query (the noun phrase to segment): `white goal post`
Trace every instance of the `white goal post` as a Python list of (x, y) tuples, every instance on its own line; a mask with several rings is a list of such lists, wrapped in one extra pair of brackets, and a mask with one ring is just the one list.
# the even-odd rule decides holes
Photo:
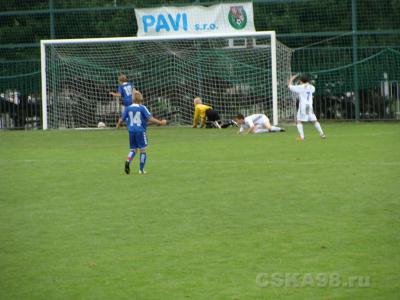
[(276, 126), (278, 119), (289, 119), (294, 115), (293, 98), (287, 90), (286, 81), (290, 74), (291, 50), (277, 40), (275, 30), (265, 32), (194, 35), (74, 39), (41, 40), (42, 119), (43, 129), (95, 127), (99, 121), (111, 123), (121, 114), (121, 103), (109, 95), (108, 91), (116, 90), (118, 74), (125, 74), (144, 95), (144, 103), (156, 115), (170, 119), (177, 124), (190, 124), (193, 111), (192, 99), (196, 96), (202, 97), (205, 103), (212, 105), (224, 119), (230, 119), (236, 114), (266, 113)]

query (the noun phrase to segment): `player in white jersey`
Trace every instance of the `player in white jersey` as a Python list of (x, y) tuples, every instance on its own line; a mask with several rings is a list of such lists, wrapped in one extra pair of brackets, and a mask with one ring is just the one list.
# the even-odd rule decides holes
[(238, 134), (239, 133), (247, 134), (248, 133), (259, 133), (276, 132), (285, 131), (284, 129), (279, 127), (273, 126), (271, 124), (268, 117), (264, 114), (255, 114), (245, 117), (241, 114), (239, 114), (235, 117), (235, 121), (240, 127)]
[(315, 127), (319, 133), (322, 139), (326, 137), (313, 111), (313, 93), (315, 92), (315, 88), (309, 81), (308, 77), (305, 75), (303, 75), (299, 78), (300, 84), (296, 85), (293, 85), (293, 80), (299, 75), (293, 75), (288, 82), (288, 86), (291, 91), (299, 95), (299, 106), (296, 119), (297, 127), (299, 135), (299, 140), (304, 140), (304, 134), (302, 122), (313, 122)]

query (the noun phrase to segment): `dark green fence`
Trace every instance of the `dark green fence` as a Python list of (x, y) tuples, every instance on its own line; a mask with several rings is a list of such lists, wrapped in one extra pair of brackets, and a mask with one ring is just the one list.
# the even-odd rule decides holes
[[(256, 30), (275, 30), (280, 41), (295, 50), (292, 59), (292, 72), (308, 72), (315, 81), (317, 88), (315, 108), (321, 119), (350, 120), (400, 120), (400, 1), (396, 0), (324, 0), (253, 0)], [(135, 7), (149, 7), (163, 5), (210, 4), (235, 1), (213, 1), (99, 0), (71, 1), (62, 0), (10, 0), (0, 2), (0, 128), (35, 128), (40, 126), (41, 107), (40, 102), (40, 58), (39, 43), (41, 39), (60, 38), (134, 36), (137, 29), (135, 18)]]

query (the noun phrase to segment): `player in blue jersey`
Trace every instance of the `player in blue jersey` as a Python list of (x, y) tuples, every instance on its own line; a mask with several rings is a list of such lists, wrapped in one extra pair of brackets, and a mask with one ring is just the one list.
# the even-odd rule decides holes
[(120, 85), (117, 92), (110, 92), (109, 94), (113, 96), (114, 97), (121, 97), (123, 106), (122, 111), (123, 113), (124, 109), (133, 103), (132, 96), (135, 92), (135, 87), (133, 83), (132, 82), (128, 82), (127, 76), (123, 74), (122, 74), (118, 77), (118, 81)]
[(164, 120), (159, 120), (153, 117), (146, 107), (147, 106), (142, 105), (142, 96), (140, 92), (136, 91), (134, 94), (134, 103), (126, 107), (120, 119), (117, 124), (117, 128), (125, 121), (129, 134), (130, 152), (129, 152), (127, 160), (125, 163), (125, 173), (128, 174), (130, 173), (130, 165), (133, 159), (136, 154), (136, 152), (140, 152), (140, 174), (145, 174), (144, 168), (146, 161), (147, 157), (146, 150), (148, 144), (146, 135), (147, 125), (148, 122), (152, 122), (161, 125), (166, 125), (168, 121)]

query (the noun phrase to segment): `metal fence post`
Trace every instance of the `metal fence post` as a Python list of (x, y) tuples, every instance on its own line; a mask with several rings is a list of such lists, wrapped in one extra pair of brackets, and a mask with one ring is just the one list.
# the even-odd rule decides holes
[(360, 106), (359, 89), (358, 70), (357, 66), (358, 58), (358, 52), (357, 29), (357, 0), (352, 0), (352, 46), (353, 70), (353, 86), (354, 90), (355, 110), (355, 119), (357, 122), (360, 118)]
[(49, 0), (49, 4), (50, 20), (50, 37), (51, 39), (55, 39), (55, 26), (54, 9), (54, 0)]

